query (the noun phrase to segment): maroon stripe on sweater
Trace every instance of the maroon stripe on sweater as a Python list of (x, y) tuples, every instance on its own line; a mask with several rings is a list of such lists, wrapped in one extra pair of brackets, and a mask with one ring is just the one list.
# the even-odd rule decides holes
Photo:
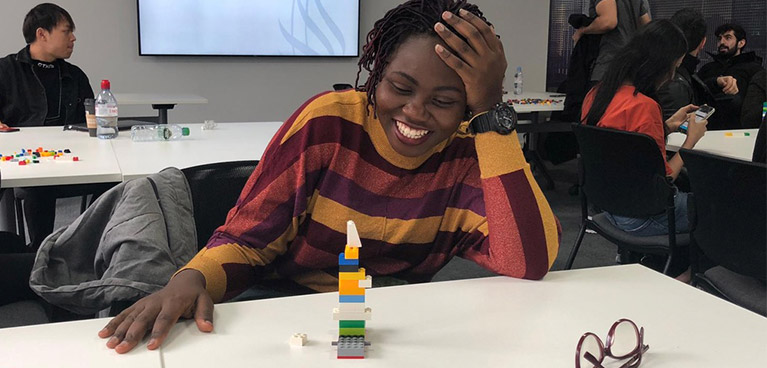
[(225, 292), (222, 300), (228, 300), (238, 295), (255, 284), (258, 279), (262, 276), (263, 267), (253, 267), (248, 264), (228, 263), (223, 263), (222, 267), (226, 274), (227, 279)]
[(526, 271), (525, 278), (536, 279), (543, 277), (548, 269), (548, 257), (545, 233), (539, 208), (535, 196), (523, 170), (517, 171), (499, 176), (507, 193), (518, 229), (525, 257)]
[[(321, 195), (354, 210), (370, 216), (378, 216), (405, 220), (444, 215), (446, 208), (451, 207), (471, 210), (483, 216), (484, 208), (482, 201), (482, 189), (460, 184), (447, 188), (433, 189), (408, 186), (403, 189), (401, 194), (409, 196), (416, 194), (422, 196), (413, 198), (399, 198), (381, 195), (371, 192), (361, 187), (355, 182), (332, 171), (327, 171), (319, 188)], [(435, 180), (431, 185), (442, 187), (442, 183)]]

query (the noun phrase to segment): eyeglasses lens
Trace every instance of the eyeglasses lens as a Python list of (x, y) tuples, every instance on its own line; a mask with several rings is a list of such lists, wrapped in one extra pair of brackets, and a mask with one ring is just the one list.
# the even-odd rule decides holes
[(596, 336), (592, 334), (585, 337), (581, 346), (580, 353), (580, 368), (591, 368), (595, 367), (594, 363), (590, 361), (586, 358), (587, 353), (589, 353), (600, 363), (603, 359), (603, 349), (601, 344)]
[(628, 321), (620, 321), (615, 328), (612, 340), (612, 344), (609, 351), (617, 358), (625, 357), (636, 351), (639, 344), (639, 333), (634, 324)]

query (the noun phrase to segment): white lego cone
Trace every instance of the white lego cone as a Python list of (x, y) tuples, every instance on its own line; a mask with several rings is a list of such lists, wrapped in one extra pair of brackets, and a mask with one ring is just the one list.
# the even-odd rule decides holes
[(347, 245), (351, 247), (360, 248), (361, 246), (361, 242), (355, 223), (350, 219), (347, 223)]

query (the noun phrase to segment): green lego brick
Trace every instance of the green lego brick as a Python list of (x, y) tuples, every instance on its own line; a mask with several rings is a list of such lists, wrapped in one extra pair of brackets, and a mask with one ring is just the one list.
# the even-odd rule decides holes
[(356, 321), (352, 320), (343, 320), (339, 321), (339, 328), (365, 328), (365, 321), (363, 320)]
[(339, 335), (342, 336), (365, 336), (365, 328), (340, 328), (339, 331)]

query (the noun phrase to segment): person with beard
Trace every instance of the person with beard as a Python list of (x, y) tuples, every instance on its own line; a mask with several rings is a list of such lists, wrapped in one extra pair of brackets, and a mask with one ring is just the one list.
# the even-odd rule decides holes
[(691, 8), (683, 8), (675, 13), (669, 20), (684, 33), (688, 48), (688, 52), (683, 59), (681, 65), (677, 68), (673, 79), (658, 90), (657, 97), (662, 108), (664, 121), (668, 119), (681, 108), (690, 104), (700, 105), (702, 97), (695, 86), (698, 80), (692, 79), (699, 62), (698, 56), (706, 43), (706, 23), (701, 12)]
[(711, 54), (714, 60), (704, 65), (698, 72), (698, 77), (703, 81), (710, 92), (706, 94), (710, 103), (716, 110), (709, 120), (709, 129), (716, 130), (744, 128), (741, 124), (741, 108), (751, 109), (755, 107), (743, 106), (744, 97), (753, 76), (764, 69), (762, 65), (762, 59), (753, 52), (743, 52), (747, 42), (745, 30), (738, 24), (723, 24), (716, 29), (715, 34), (718, 40), (717, 48), (718, 54)]

